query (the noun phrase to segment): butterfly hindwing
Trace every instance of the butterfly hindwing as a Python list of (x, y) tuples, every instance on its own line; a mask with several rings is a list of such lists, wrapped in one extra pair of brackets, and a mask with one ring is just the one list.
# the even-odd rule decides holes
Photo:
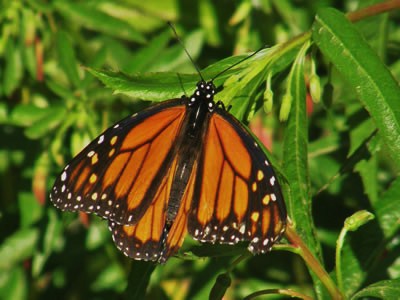
[(112, 233), (113, 240), (119, 250), (123, 252), (127, 256), (136, 259), (158, 261), (164, 244), (167, 232), (167, 228), (165, 227), (166, 219), (166, 208), (168, 203), (169, 193), (172, 182), (172, 177), (176, 164), (176, 159), (171, 165), (171, 166), (161, 182), (156, 194), (145, 213), (135, 225), (120, 225), (113, 221), (109, 220), (109, 228)]
[(113, 221), (109, 221), (109, 228), (112, 233), (113, 239), (118, 249), (123, 252), (126, 256), (136, 259), (156, 261), (163, 263), (172, 255), (176, 253), (181, 246), (187, 231), (187, 221), (188, 213), (193, 195), (196, 170), (196, 165), (193, 169), (187, 186), (182, 198), (181, 204), (172, 225), (166, 222), (166, 208), (168, 203), (170, 190), (172, 184), (173, 174), (176, 169), (176, 162), (176, 158), (161, 184), (154, 200), (144, 215), (136, 225), (119, 225)]
[(150, 205), (162, 181), (169, 169), (176, 151), (174, 141), (179, 133), (187, 109), (180, 99), (175, 99), (157, 105), (125, 119), (111, 127), (93, 141), (66, 166), (57, 179), (51, 192), (50, 197), (55, 206), (63, 210), (76, 211), (80, 210), (90, 213), (95, 213), (116, 223), (128, 225), (137, 223), (142, 217)]
[(233, 244), (243, 241), (250, 241), (249, 250), (254, 253), (266, 252), (284, 231), (286, 219), (286, 212), (281, 192), (274, 173), (264, 153), (244, 126), (222, 109), (218, 108), (211, 116), (203, 145), (203, 150), (200, 158), (196, 185), (188, 225), (189, 233), (196, 239), (206, 242), (215, 242)]

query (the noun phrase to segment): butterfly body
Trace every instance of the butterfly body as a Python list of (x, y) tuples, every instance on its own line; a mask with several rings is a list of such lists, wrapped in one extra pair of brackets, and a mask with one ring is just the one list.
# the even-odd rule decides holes
[(249, 241), (249, 250), (254, 253), (267, 252), (283, 233), (286, 222), (286, 211), (279, 185), (267, 158), (249, 132), (221, 105), (214, 102), (215, 87), (212, 82), (201, 81), (192, 96), (166, 101), (125, 119), (111, 127), (91, 143), (67, 165), (55, 182), (50, 198), (57, 207), (65, 210), (95, 213), (108, 220), (114, 241), (119, 249), (131, 258), (164, 262), (179, 249), (187, 232), (194, 238), (203, 242), (236, 244), (241, 241)]

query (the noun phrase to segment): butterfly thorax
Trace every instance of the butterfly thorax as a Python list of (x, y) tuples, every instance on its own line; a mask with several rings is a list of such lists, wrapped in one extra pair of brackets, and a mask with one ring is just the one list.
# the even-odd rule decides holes
[(207, 82), (201, 81), (197, 84), (197, 88), (191, 97), (189, 97), (187, 105), (189, 108), (189, 126), (191, 129), (190, 135), (193, 136), (198, 132), (205, 122), (204, 121), (207, 115), (208, 114), (214, 112), (215, 104), (213, 99), (215, 92), (215, 87), (212, 81)]

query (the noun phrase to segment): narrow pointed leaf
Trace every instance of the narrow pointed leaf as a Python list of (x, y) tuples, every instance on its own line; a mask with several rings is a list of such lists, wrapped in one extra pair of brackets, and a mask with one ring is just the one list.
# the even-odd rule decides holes
[(313, 26), (313, 38), (315, 42), (320, 49), (339, 71), (344, 78), (350, 83), (362, 104), (374, 120), (379, 132), (383, 139), (395, 165), (400, 169), (400, 104), (399, 99), (400, 91), (400, 87), (388, 69), (382, 62), (379, 57), (371, 48), (362, 36), (346, 18), (343, 14), (333, 9), (329, 8), (320, 10)]

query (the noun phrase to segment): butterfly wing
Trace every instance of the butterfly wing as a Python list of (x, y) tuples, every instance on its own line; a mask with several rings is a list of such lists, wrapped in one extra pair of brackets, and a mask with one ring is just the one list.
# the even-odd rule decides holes
[(197, 180), (188, 223), (188, 231), (195, 239), (205, 242), (215, 242), (233, 244), (243, 241), (250, 241), (249, 250), (253, 253), (262, 253), (268, 251), (272, 245), (282, 234), (285, 228), (286, 220), (286, 211), (281, 191), (272, 168), (267, 158), (247, 129), (232, 116), (219, 107), (210, 118), (197, 173)]
[(155, 200), (137, 224), (133, 225), (119, 225), (113, 221), (109, 221), (109, 228), (112, 233), (113, 239), (118, 249), (122, 251), (126, 256), (136, 259), (156, 261), (164, 264), (168, 258), (177, 252), (182, 244), (187, 231), (187, 219), (191, 201), (193, 195), (196, 170), (196, 163), (194, 166), (188, 183), (183, 195), (180, 207), (172, 224), (166, 224), (166, 204), (170, 195), (170, 190), (172, 185), (173, 173), (175, 169), (177, 158), (176, 158), (169, 173), (164, 179), (156, 196)]
[[(63, 210), (74, 211), (84, 211), (90, 213), (95, 213), (118, 224), (136, 224), (145, 214), (149, 210), (158, 213), (164, 204), (165, 197), (158, 195), (164, 192), (163, 185), (164, 179), (171, 167), (176, 150), (174, 142), (180, 131), (186, 112), (186, 108), (181, 99), (175, 99), (150, 107), (150, 108), (123, 120), (108, 129), (92, 142), (67, 165), (56, 180), (50, 195), (51, 200), (55, 206)], [(163, 199), (158, 201), (154, 203), (154, 199)]]

